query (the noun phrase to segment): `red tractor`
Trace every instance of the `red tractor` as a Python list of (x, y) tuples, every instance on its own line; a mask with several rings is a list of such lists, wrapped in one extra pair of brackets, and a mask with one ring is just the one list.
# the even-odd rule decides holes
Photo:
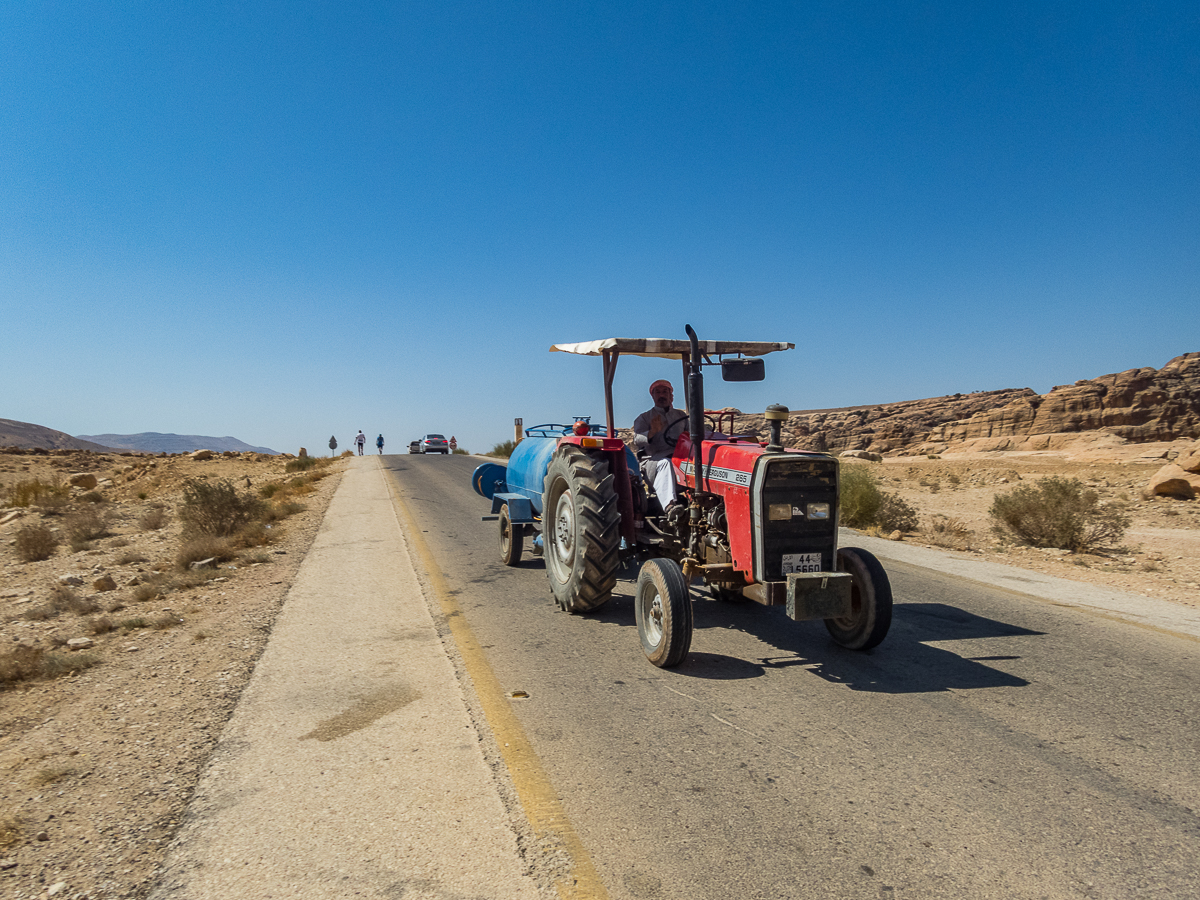
[[(837, 546), (839, 461), (828, 454), (785, 449), (780, 431), (789, 414), (786, 406), (767, 407), (770, 441), (719, 432), (717, 418), (705, 419), (702, 367), (719, 365), (725, 381), (756, 381), (764, 378), (763, 354), (793, 348), (790, 343), (700, 341), (688, 325), (689, 340), (615, 339), (553, 346), (551, 350), (603, 357), (607, 428), (579, 419), (571, 425), (546, 425), (528, 429), (505, 467), (486, 463), (473, 474), (474, 488), (493, 502), (491, 519), (500, 521), (500, 551), (507, 565), (519, 562), (526, 533), (534, 532), (533, 554), (543, 556), (556, 603), (569, 612), (591, 611), (610, 599), (622, 563), (641, 561), (634, 600), (639, 636), (646, 657), (657, 667), (675, 666), (686, 657), (692, 640), (693, 622), (689, 582), (702, 581), (715, 599), (785, 606), (793, 621), (823, 619), (836, 643), (862, 651), (880, 644), (891, 625), (892, 595), (887, 574), (874, 556), (863, 549)], [(630, 450), (616, 434), (611, 387), (621, 354), (682, 360), (686, 382), (688, 417), (675, 442), (671, 463), (681, 504), (664, 511)]]

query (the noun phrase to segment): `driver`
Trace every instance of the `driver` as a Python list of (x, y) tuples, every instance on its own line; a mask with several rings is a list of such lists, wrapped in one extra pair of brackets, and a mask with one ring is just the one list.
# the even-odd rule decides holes
[(633, 425), (635, 451), (640, 458), (644, 457), (642, 464), (643, 474), (652, 485), (664, 512), (677, 502), (677, 492), (671, 464), (671, 458), (676, 442), (687, 426), (688, 416), (686, 412), (673, 408), (673, 387), (669, 381), (659, 380), (651, 384), (649, 392), (654, 401), (654, 406), (637, 417)]

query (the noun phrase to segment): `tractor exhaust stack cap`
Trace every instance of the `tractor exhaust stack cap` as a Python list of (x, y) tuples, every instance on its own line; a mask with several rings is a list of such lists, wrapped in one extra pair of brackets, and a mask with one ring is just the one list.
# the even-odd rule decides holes
[(782, 423), (788, 420), (790, 410), (782, 404), (772, 404), (766, 408), (764, 416), (770, 426), (770, 441), (765, 449), (770, 452), (782, 452), (784, 448), (781, 442), (781, 435)]

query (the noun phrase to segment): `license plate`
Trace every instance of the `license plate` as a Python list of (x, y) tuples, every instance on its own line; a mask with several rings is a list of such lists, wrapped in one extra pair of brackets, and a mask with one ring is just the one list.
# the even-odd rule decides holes
[(782, 574), (821, 572), (821, 553), (811, 553), (782, 554)]

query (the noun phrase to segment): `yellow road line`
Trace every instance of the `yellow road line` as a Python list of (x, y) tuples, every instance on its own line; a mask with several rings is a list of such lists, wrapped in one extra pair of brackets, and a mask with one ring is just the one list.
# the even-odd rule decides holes
[(566, 852), (571, 860), (569, 874), (556, 882), (557, 893), (565, 900), (608, 900), (607, 892), (581, 840), (571, 824), (547, 775), (513, 711), (512, 707), (454, 597), (448, 589), (441, 571), (433, 557), (410, 510), (394, 484), (391, 474), (386, 473), (395, 508), (402, 514), (408, 527), (406, 531), (457, 646), (484, 713), (512, 779), (520, 803), (539, 842), (549, 841)]

